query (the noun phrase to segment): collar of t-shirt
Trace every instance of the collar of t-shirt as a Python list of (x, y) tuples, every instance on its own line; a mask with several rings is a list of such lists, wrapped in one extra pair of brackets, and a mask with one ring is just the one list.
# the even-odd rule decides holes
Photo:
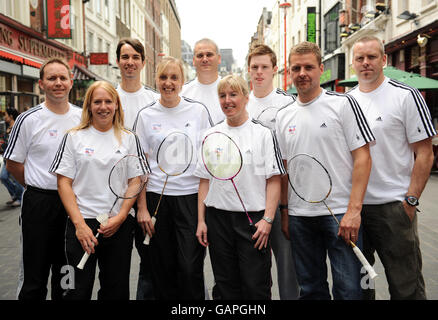
[(308, 102), (304, 103), (303, 104), (300, 100), (299, 94), (296, 100), (297, 104), (300, 106), (305, 106), (309, 105), (313, 103), (321, 97), (326, 91), (326, 90), (322, 88), (322, 89), (319, 95), (315, 97), (315, 98)]

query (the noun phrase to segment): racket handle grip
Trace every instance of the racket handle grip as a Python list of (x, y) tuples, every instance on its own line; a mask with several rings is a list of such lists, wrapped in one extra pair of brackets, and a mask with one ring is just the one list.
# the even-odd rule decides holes
[(82, 270), (89, 257), (89, 254), (86, 252), (85, 252), (82, 258), (77, 266), (78, 269)]
[[(84, 267), (90, 255), (86, 252), (84, 252), (84, 256), (83, 254), (82, 258), (77, 266), (78, 269), (83, 270)], [(99, 233), (94, 237), (98, 238), (99, 234)]]
[[(146, 235), (145, 239), (143, 243), (146, 245), (149, 245), (150, 244), (150, 240), (151, 238), (147, 232)], [(155, 225), (156, 219), (154, 215), (151, 219), (152, 224)]]
[(353, 245), (353, 250), (357, 257), (360, 261), (365, 269), (368, 273), (370, 278), (373, 279), (378, 276), (374, 269), (369, 263), (363, 254), (357, 246)]

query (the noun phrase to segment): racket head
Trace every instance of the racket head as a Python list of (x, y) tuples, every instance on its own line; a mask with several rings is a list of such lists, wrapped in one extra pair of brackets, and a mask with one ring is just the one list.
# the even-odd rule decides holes
[(201, 151), (202, 160), (205, 167), (209, 174), (215, 178), (221, 180), (231, 180), (239, 173), (242, 167), (243, 163), (242, 155), (240, 149), (232, 138), (223, 132), (215, 131), (207, 135), (202, 142)]
[(275, 129), (276, 117), (279, 110), (278, 108), (274, 107), (269, 107), (265, 109), (258, 115), (257, 120), (258, 120), (264, 125), (273, 130)]
[(192, 142), (188, 135), (180, 131), (176, 131), (170, 133), (163, 139), (158, 148), (157, 155), (157, 163), (160, 170), (169, 176), (177, 176), (183, 174), (190, 166), (192, 162), (194, 150)]
[(112, 193), (119, 199), (131, 199), (137, 196), (145, 186), (147, 182), (150, 171), (147, 162), (143, 159), (135, 155), (126, 155), (116, 162), (116, 164), (111, 169), (108, 180), (109, 187)]
[(332, 189), (332, 180), (328, 171), (321, 162), (312, 156), (304, 153), (301, 153), (296, 155), (288, 161), (287, 166), (289, 184), (296, 195), (302, 200), (309, 203), (319, 203), (325, 201), (330, 194)]

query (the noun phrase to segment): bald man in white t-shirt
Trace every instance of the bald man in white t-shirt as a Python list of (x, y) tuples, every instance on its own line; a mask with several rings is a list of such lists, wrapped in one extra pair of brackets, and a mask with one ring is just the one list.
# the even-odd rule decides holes
[(187, 82), (183, 87), (180, 95), (194, 100), (200, 102), (206, 106), (209, 112), (214, 124), (216, 124), (226, 118), (225, 117), (220, 107), (217, 88), (220, 78), (218, 72), (218, 68), (221, 62), (221, 56), (218, 47), (214, 41), (207, 38), (197, 41), (194, 48), (193, 65), (195, 65), (197, 77), (191, 81)]
[[(376, 142), (370, 149), (373, 163), (362, 212), (364, 235), (364, 253), (370, 264), (375, 263), (374, 254), (376, 250), (384, 267), (388, 282), (391, 299), (407, 299), (411, 300), (426, 299), (424, 279), (421, 272), (422, 265), (416, 213), (420, 197), (429, 177), (434, 158), (431, 141), (436, 132), (431, 120), (429, 109), (418, 90), (398, 81), (387, 78), (382, 71), (386, 61), (382, 40), (373, 36), (365, 36), (356, 41), (353, 47), (353, 66), (360, 84), (349, 92), (359, 103), (376, 137)], [(364, 299), (375, 299), (375, 291), (371, 288), (364, 288)]]

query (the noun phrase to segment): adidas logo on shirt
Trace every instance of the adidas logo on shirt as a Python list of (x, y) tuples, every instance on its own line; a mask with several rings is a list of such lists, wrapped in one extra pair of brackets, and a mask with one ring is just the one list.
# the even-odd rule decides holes
[(383, 120), (380, 116), (375, 120), (378, 121), (383, 121)]
[(121, 152), (122, 151), (118, 150), (114, 153), (119, 154), (121, 154)]
[(326, 124), (325, 123), (325, 122), (321, 124), (320, 128), (327, 128)]

